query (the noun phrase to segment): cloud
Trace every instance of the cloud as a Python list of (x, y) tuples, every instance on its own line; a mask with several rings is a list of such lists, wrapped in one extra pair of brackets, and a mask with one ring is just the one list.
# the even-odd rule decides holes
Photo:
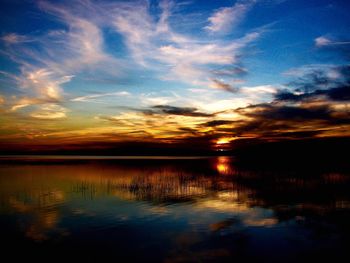
[[(111, 10), (112, 18), (112, 23), (116, 30), (124, 36), (126, 44), (132, 53), (135, 60), (140, 64), (145, 65), (145, 57), (148, 57), (152, 55), (152, 38), (159, 34), (159, 30), (157, 33), (156, 25), (153, 21), (152, 17), (149, 13), (149, 7), (147, 2), (143, 2), (140, 4), (131, 3), (129, 4), (125, 3), (121, 6), (117, 6)], [(166, 16), (162, 16), (163, 29), (162, 32), (167, 31), (166, 22)]]
[(30, 89), (31, 92), (35, 92), (38, 96), (49, 99), (54, 100), (60, 100), (62, 95), (62, 90), (61, 85), (70, 81), (75, 76), (71, 75), (55, 76), (54, 72), (48, 70), (43, 68), (44, 69), (39, 69), (35, 71), (31, 71), (27, 72), (24, 69), (22, 72), (22, 76), (17, 78), (20, 88), (25, 89)]
[(309, 76), (318, 72), (325, 75), (327, 77), (331, 79), (336, 79), (341, 77), (340, 73), (338, 69), (338, 66), (333, 64), (310, 64), (308, 65), (304, 65), (296, 68), (292, 68), (282, 73), (282, 75), (289, 77), (301, 78), (305, 78), (305, 76)]
[(98, 94), (92, 94), (84, 96), (82, 96), (71, 99), (71, 101), (78, 102), (93, 102), (97, 101), (94, 99), (109, 96), (129, 96), (130, 94), (129, 92), (125, 91), (121, 91), (119, 92), (104, 93)]
[(167, 105), (155, 105), (157, 106), (153, 106), (152, 109), (151, 113), (154, 114), (163, 114), (176, 115), (180, 115), (194, 117), (209, 117), (214, 115), (212, 114), (211, 114), (200, 112), (195, 108), (187, 107), (178, 107)]
[[(59, 5), (54, 5), (48, 2), (42, 2), (38, 3), (42, 10), (53, 15), (63, 24), (68, 27), (68, 30), (51, 31), (46, 37), (49, 40), (48, 45), (44, 46), (44, 49), (55, 55), (55, 58), (49, 56), (44, 61), (50, 67), (56, 67), (60, 70), (80, 71), (86, 69), (92, 69), (105, 72), (116, 75), (120, 66), (117, 59), (109, 54), (105, 51), (103, 33), (99, 15), (104, 15), (98, 12), (100, 9), (89, 1), (81, 2), (69, 6)], [(110, 69), (114, 66), (114, 70)], [(60, 48), (56, 45), (59, 44)]]
[(319, 89), (328, 89), (332, 87), (337, 84), (341, 80), (343, 76), (341, 72), (338, 68), (329, 69), (328, 71), (321, 68), (319, 69), (315, 69), (308, 72), (287, 84), (288, 86), (293, 87), (299, 92), (304, 93), (308, 93), (314, 90)]
[[(150, 109), (150, 111), (140, 110), (125, 112), (112, 116), (96, 116), (98, 120), (106, 121), (114, 125), (108, 130), (113, 130), (123, 134), (127, 134), (131, 138), (140, 138), (144, 140), (148, 138), (157, 139), (163, 139), (182, 140), (194, 136), (194, 132), (198, 136), (203, 135), (199, 129), (197, 128), (200, 123), (203, 122), (203, 118), (208, 118), (204, 115), (199, 117), (200, 113), (199, 113), (192, 109), (180, 108), (175, 107), (173, 108), (165, 107), (165, 110), (163, 107), (157, 110)], [(136, 133), (132, 133), (136, 130), (142, 130), (144, 134)]]
[(227, 120), (212, 120), (214, 121), (209, 121), (205, 123), (201, 124), (201, 126), (208, 127), (215, 127), (224, 125), (233, 124), (234, 122), (235, 121)]
[(30, 38), (24, 35), (20, 35), (15, 33), (11, 33), (4, 35), (1, 39), (7, 44), (15, 44), (27, 42), (31, 42), (34, 41)]
[(261, 94), (273, 94), (277, 93), (277, 89), (275, 86), (271, 85), (258, 85), (260, 86), (244, 87), (240, 88), (240, 92), (249, 95), (256, 95), (261, 96)]
[[(350, 134), (346, 131), (350, 128), (350, 114), (348, 107), (350, 100), (350, 82), (349, 73), (350, 69), (348, 65), (320, 67), (314, 65), (311, 67), (305, 67), (293, 75), (298, 76), (296, 80), (289, 83), (288, 89), (273, 90), (273, 101), (269, 103), (254, 104), (236, 109), (235, 112), (240, 116), (232, 125), (232, 131), (235, 136), (271, 138), (300, 138), (330, 136), (345, 136)], [(338, 74), (329, 74), (330, 69)]]
[[(39, 6), (41, 10), (50, 15), (50, 19), (54, 19), (62, 26), (54, 30), (28, 35), (21, 35), (14, 33), (9, 33), (3, 37), (3, 41), (14, 44), (6, 53), (20, 66), (20, 74), (12, 79), (22, 90), (24, 96), (18, 100), (26, 99), (28, 103), (14, 102), (13, 110), (37, 103), (51, 103), (63, 101), (65, 96), (69, 92), (64, 89), (65, 84), (74, 81), (74, 77), (86, 73), (90, 75), (102, 76), (109, 75), (118, 76), (125, 67), (135, 67), (133, 63), (151, 69), (161, 80), (174, 81), (181, 81), (192, 85), (213, 86), (222, 90), (233, 91), (228, 84), (221, 80), (211, 80), (212, 68), (216, 66), (227, 66), (226, 71), (221, 70), (220, 74), (226, 74), (225, 78), (231, 78), (227, 74), (244, 75), (247, 70), (238, 66), (242, 49), (259, 38), (260, 32), (249, 33), (240, 38), (228, 41), (213, 38), (209, 41), (178, 33), (173, 30), (170, 20), (177, 7), (176, 2), (166, 1), (160, 1), (158, 8), (159, 14), (155, 13), (147, 1), (130, 2), (105, 2), (79, 1), (69, 5), (65, 3), (55, 4), (45, 1), (40, 1)], [(103, 32), (105, 28), (112, 29), (121, 34), (133, 60), (127, 61), (117, 58), (106, 51), (105, 42)], [(71, 101), (91, 101), (99, 97), (96, 93), (71, 99)], [(157, 104), (168, 103), (172, 101), (164, 101)]]
[(207, 31), (215, 33), (227, 33), (240, 23), (243, 19), (248, 11), (249, 11), (256, 1), (252, 1), (248, 0), (249, 1), (239, 1), (231, 7), (225, 7), (219, 9), (215, 12), (208, 18), (209, 24), (205, 28)]
[(312, 92), (308, 93), (295, 93), (285, 90), (283, 90), (276, 94), (275, 98), (280, 101), (292, 101), (297, 102), (309, 100), (314, 100), (318, 99), (323, 96), (332, 101), (350, 101), (350, 86), (341, 86), (343, 87), (330, 88), (332, 89), (324, 90), (316, 90)]
[(22, 68), (22, 75), (13, 77), (18, 86), (26, 95), (18, 98), (12, 101), (12, 106), (10, 111), (16, 111), (19, 109), (32, 105), (42, 104), (49, 103), (57, 103), (62, 100), (63, 92), (61, 85), (70, 81), (74, 76), (63, 76), (57, 75), (53, 72), (45, 69), (40, 69), (33, 71), (28, 71), (24, 68)]
[(256, 118), (268, 120), (284, 120), (288, 121), (299, 120), (307, 120), (311, 119), (313, 120), (324, 119), (328, 119), (330, 116), (330, 112), (329, 108), (325, 106), (313, 107), (305, 107), (282, 105), (282, 106), (271, 104), (259, 104), (257, 105), (249, 106), (245, 108), (237, 109), (237, 112), (246, 116)]
[(319, 36), (321, 37), (318, 37), (315, 39), (315, 43), (316, 47), (321, 47), (326, 46), (332, 44), (332, 41), (329, 39), (323, 36)]
[(160, 78), (166, 80), (178, 80), (195, 85), (208, 85), (211, 83), (208, 78), (209, 70), (204, 67), (216, 65), (232, 65), (238, 62), (239, 51), (255, 40), (260, 36), (260, 32), (255, 32), (247, 34), (241, 38), (232, 41), (228, 43), (220, 40), (202, 41), (189, 36), (177, 33), (173, 30), (169, 22), (169, 18), (172, 14), (171, 12), (176, 4), (172, 2), (164, 1), (160, 4), (161, 13), (158, 21), (151, 16), (148, 4), (143, 4), (137, 5), (124, 3), (111, 11), (111, 20), (116, 30), (123, 35), (126, 45), (130, 51), (135, 61), (142, 66), (155, 70), (161, 73)]
[(329, 100), (338, 101), (345, 101), (349, 99), (350, 88), (350, 76), (349, 78), (350, 69), (350, 65), (344, 65), (336, 66), (334, 65), (323, 67), (314, 66), (305, 68), (308, 70), (302, 69), (296, 80), (289, 83), (289, 85), (293, 90), (280, 90), (276, 93), (275, 98), (281, 101), (292, 101), (315, 100), (324, 97)]
[[(143, 90), (149, 84), (136, 88), (140, 93), (139, 97), (133, 95), (131, 103), (128, 107), (105, 107), (109, 109), (118, 109), (116, 114), (102, 113), (105, 109), (101, 106), (101, 114), (90, 120), (99, 127), (84, 128), (65, 133), (60, 131), (49, 135), (76, 138), (88, 135), (94, 138), (108, 138), (113, 141), (122, 138), (164, 138), (176, 140), (197, 136), (206, 136), (210, 138), (223, 135), (229, 137), (234, 133), (232, 129), (247, 119), (247, 115), (234, 110), (238, 107), (245, 107), (275, 94), (275, 87), (267, 85), (252, 87), (239, 87), (248, 71), (243, 65), (242, 60), (247, 56), (246, 49), (261, 37), (261, 30), (240, 35), (236, 38), (227, 39), (219, 34), (211, 34), (209, 39), (207, 34), (191, 34), (179, 28), (174, 22), (179, 16), (190, 16), (190, 13), (176, 13), (180, 7), (176, 2), (163, 1), (157, 6), (147, 1), (124, 2), (116, 1), (93, 1), (85, 0), (72, 3), (62, 2), (55, 4), (51, 2), (39, 2), (39, 7), (57, 27), (53, 30), (48, 29), (25, 35), (11, 33), (3, 37), (9, 55), (19, 66), (19, 75), (10, 76), (20, 94), (11, 98), (8, 103), (13, 115), (27, 115), (35, 119), (48, 120), (62, 120), (68, 117), (69, 110), (81, 107), (74, 102), (99, 102), (103, 97), (120, 96), (128, 96), (129, 92), (108, 90), (89, 94), (79, 93), (82, 86), (91, 84), (86, 79), (104, 79), (111, 75), (118, 85), (118, 77), (126, 68), (132, 74), (141, 71), (161, 80), (180, 82), (180, 95), (173, 93), (171, 89), (147, 93)], [(213, 33), (214, 23), (224, 32), (238, 24), (256, 1), (239, 1), (228, 10), (236, 16), (227, 23), (209, 19), (212, 29), (206, 29)], [(224, 97), (221, 91), (231, 92), (230, 98)], [(75, 89), (79, 96), (74, 96), (69, 93)], [(115, 46), (115, 43), (124, 44), (126, 48)], [(188, 85), (198, 92), (189, 91)], [(116, 42), (114, 38), (121, 38), (121, 42)], [(69, 117), (74, 118), (79, 112)]]
[(308, 105), (300, 106), (295, 105), (291, 106), (274, 104), (266, 104), (254, 105), (239, 109), (236, 110), (241, 115), (246, 117), (246, 119), (242, 119), (241, 123), (236, 124), (232, 131), (238, 136), (248, 136), (268, 138), (274, 137), (279, 138), (298, 137), (302, 137), (307, 134), (320, 136), (329, 133), (334, 136), (343, 132), (339, 125), (350, 125), (350, 115), (346, 111), (342, 112), (335, 110), (327, 105), (317, 106)]
[(220, 80), (216, 79), (211, 79), (212, 82), (211, 87), (217, 89), (219, 89), (233, 93), (235, 93), (239, 90), (235, 88), (231, 85)]
[(216, 69), (212, 71), (212, 75), (213, 74), (217, 76), (226, 77), (239, 76), (243, 76), (247, 74), (248, 72), (248, 70), (246, 68), (238, 66), (234, 66), (232, 67), (220, 69)]
[(59, 103), (59, 101), (55, 99), (45, 98), (28, 97), (24, 96), (19, 98), (15, 97), (12, 101), (10, 99), (10, 104), (12, 105), (10, 109), (10, 112), (14, 112), (20, 109), (27, 107), (45, 104), (55, 103)]
[(163, 46), (158, 49), (160, 53), (156, 53), (155, 57), (160, 61), (169, 65), (170, 69), (170, 73), (166, 76), (169, 80), (179, 80), (196, 85), (200, 84), (203, 85), (210, 85), (211, 82), (208, 77), (209, 73), (205, 66), (222, 65), (220, 66), (231, 65), (239, 62), (239, 58), (240, 50), (246, 47), (250, 43), (256, 40), (261, 34), (257, 32), (246, 34), (246, 35), (227, 44), (221, 44), (220, 42), (207, 44), (201, 43), (202, 44), (193, 43), (175, 46), (171, 45)]
[(315, 46), (318, 47), (325, 47), (335, 45), (349, 45), (350, 43), (350, 41), (337, 41), (331, 40), (331, 39), (324, 36), (320, 36), (315, 39)]
[[(55, 4), (45, 1), (39, 1), (39, 8), (62, 25), (58, 29), (28, 35), (21, 35), (14, 33), (10, 33), (1, 38), (8, 44), (15, 44), (6, 51), (10, 58), (20, 65), (20, 74), (14, 78), (16, 84), (23, 89), (24, 96), (29, 102), (28, 106), (36, 102), (35, 98), (39, 98), (41, 104), (45, 99), (47, 103), (62, 101), (65, 95), (70, 92), (64, 89), (64, 85), (74, 80), (74, 76), (87, 73), (98, 77), (108, 75), (118, 76), (127, 67), (134, 67), (134, 63), (152, 70), (161, 80), (174, 81), (181, 81), (192, 85), (213, 86), (222, 90), (233, 91), (227, 84), (220, 80), (212, 81), (210, 76), (213, 66), (228, 66), (227, 71), (220, 74), (226, 74), (231, 70), (233, 74), (240, 75), (245, 74), (246, 70), (235, 65), (240, 62), (240, 51), (259, 38), (260, 32), (249, 33), (240, 38), (229, 41), (224, 41), (219, 39), (203, 40), (175, 32), (172, 27), (170, 20), (177, 7), (176, 2), (166, 1), (160, 1), (158, 8), (159, 14), (156, 14), (147, 1), (130, 2), (105, 2), (79, 1), (69, 5), (65, 3)], [(121, 34), (133, 60), (126, 61), (107, 53), (103, 32), (105, 28), (112, 29)], [(91, 101), (98, 98), (96, 94), (71, 99), (74, 101)], [(14, 102), (13, 111), (27, 105), (19, 102)], [(227, 74), (224, 78), (231, 78)]]
[(6, 35), (1, 39), (8, 44), (15, 44), (17, 45), (9, 47), (6, 53), (12, 60), (19, 64), (20, 68), (20, 74), (16, 76), (9, 76), (22, 90), (28, 103), (14, 102), (12, 110), (35, 104), (37, 102), (41, 103), (46, 101), (47, 103), (63, 101), (63, 85), (71, 81), (75, 75), (87, 71), (94, 71), (89, 74), (96, 74), (100, 72), (113, 75), (119, 74), (120, 65), (118, 61), (104, 51), (104, 41), (102, 32), (99, 24), (93, 17), (89, 18), (85, 18), (78, 10), (86, 8), (89, 1), (85, 2), (78, 2), (72, 6), (56, 5), (48, 2), (40, 1), (39, 6), (42, 10), (54, 16), (65, 28), (52, 31), (48, 31), (39, 35), (37, 32), (35, 36), (20, 35), (12, 33)]
[(59, 105), (55, 104), (45, 104), (40, 106), (39, 105), (39, 109), (35, 111), (34, 111), (29, 115), (33, 118), (45, 120), (51, 120), (62, 119), (67, 117), (66, 115), (67, 109)]

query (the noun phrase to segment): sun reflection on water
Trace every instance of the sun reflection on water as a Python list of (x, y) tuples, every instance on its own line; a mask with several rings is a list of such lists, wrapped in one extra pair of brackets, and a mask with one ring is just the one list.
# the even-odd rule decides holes
[(230, 157), (222, 156), (221, 156), (217, 158), (216, 163), (216, 169), (219, 174), (224, 175), (232, 175), (234, 172), (234, 170), (232, 166), (231, 161), (232, 161)]

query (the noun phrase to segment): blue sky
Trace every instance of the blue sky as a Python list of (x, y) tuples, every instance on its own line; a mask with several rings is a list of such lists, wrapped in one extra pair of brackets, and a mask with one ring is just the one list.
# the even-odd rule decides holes
[[(256, 136), (256, 132), (248, 132), (244, 135), (226, 131), (235, 129), (233, 122), (251, 119), (247, 114), (241, 114), (238, 109), (260, 104), (276, 102), (276, 94), (287, 91), (300, 95), (291, 82), (313, 72), (323, 72), (329, 79), (337, 81), (344, 78), (339, 68), (348, 65), (348, 57), (340, 52), (333, 52), (335, 48), (348, 51), (350, 20), (348, 13), (350, 5), (347, 1), (250, 0), (242, 1), (96, 1), (88, 0), (66, 1), (1, 1), (0, 82), (1, 122), (6, 123), (1, 129), (1, 139), (7, 141), (59, 139), (70, 141), (83, 136), (98, 140), (163, 139), (212, 135), (215, 139)], [(220, 128), (202, 125), (211, 121), (227, 121)]]

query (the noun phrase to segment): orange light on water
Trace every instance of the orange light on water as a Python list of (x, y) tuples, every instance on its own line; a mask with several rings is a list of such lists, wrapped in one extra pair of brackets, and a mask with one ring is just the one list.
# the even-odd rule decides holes
[(217, 172), (222, 175), (229, 175), (233, 174), (233, 169), (230, 161), (231, 161), (229, 157), (222, 156), (217, 158), (216, 167)]
[(228, 168), (226, 164), (217, 164), (216, 169), (217, 167), (217, 171), (221, 174), (227, 174)]

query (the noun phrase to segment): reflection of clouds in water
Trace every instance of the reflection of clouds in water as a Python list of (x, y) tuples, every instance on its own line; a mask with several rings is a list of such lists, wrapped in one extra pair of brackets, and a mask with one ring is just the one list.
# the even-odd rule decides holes
[(59, 206), (65, 202), (65, 195), (63, 191), (59, 190), (50, 191), (35, 193), (35, 192), (24, 194), (21, 198), (13, 196), (10, 197), (8, 203), (12, 210), (20, 214), (26, 215), (26, 218), (18, 217), (20, 228), (25, 232), (25, 236), (36, 241), (42, 241), (50, 239), (50, 235), (59, 236), (65, 236), (70, 234), (67, 231), (58, 227), (58, 224), (60, 220)]
[(249, 210), (249, 207), (245, 204), (239, 203), (235, 203), (230, 201), (217, 199), (206, 199), (208, 200), (199, 201), (199, 202), (195, 204), (196, 208), (203, 209), (208, 209), (225, 212), (245, 212)]
[(151, 207), (147, 210), (153, 214), (160, 215), (167, 215), (171, 213), (171, 210), (168, 208), (164, 206), (153, 206)]
[(278, 220), (275, 218), (257, 218), (251, 217), (253, 218), (245, 218), (243, 221), (245, 225), (250, 226), (254, 226), (259, 227), (263, 226), (264, 227), (269, 226), (273, 226), (277, 224), (278, 224)]
[[(59, 220), (58, 205), (66, 201), (69, 205), (71, 200), (85, 200), (84, 208), (76, 202), (75, 207), (70, 205), (70, 216), (81, 217), (93, 217), (97, 215), (96, 209), (88, 205), (93, 201), (97, 201), (108, 196), (113, 196), (125, 201), (146, 201), (151, 203), (141, 206), (143, 213), (154, 216), (166, 215), (179, 216), (178, 207), (169, 207), (168, 204), (179, 204), (190, 207), (194, 213), (206, 210), (212, 213), (220, 212), (229, 213), (251, 213), (250, 203), (253, 195), (252, 191), (234, 183), (230, 177), (223, 177), (201, 174), (183, 171), (174, 166), (165, 166), (161, 168), (145, 170), (135, 168), (124, 170), (126, 167), (111, 166), (101, 167), (91, 165), (88, 169), (84, 166), (77, 165), (73, 166), (57, 166), (50, 178), (45, 176), (45, 180), (52, 180), (51, 184), (57, 185), (56, 180), (60, 182), (62, 190), (58, 191), (52, 191), (48, 194), (37, 194), (36, 200), (40, 195), (42, 205), (52, 206), (52, 211), (56, 212), (56, 220), (53, 213), (51, 217), (46, 217), (47, 223), (42, 232), (49, 228), (51, 219), (51, 228), (58, 224)], [(226, 168), (222, 171), (227, 174), (232, 172), (230, 157), (219, 157), (214, 159), (217, 164), (221, 164)], [(16, 204), (18, 210), (26, 211), (34, 214), (35, 209), (21, 206)], [(119, 209), (113, 209), (114, 216), (120, 218)], [(124, 211), (123, 220), (132, 220)], [(23, 182), (27, 187), (31, 188), (31, 182)], [(64, 201), (65, 193), (69, 197)], [(43, 179), (38, 176), (38, 180)], [(44, 222), (40, 223), (45, 226)]]
[(238, 189), (235, 189), (236, 185), (230, 184), (234, 188), (227, 190), (218, 192), (214, 195), (209, 198), (200, 200), (195, 206), (201, 209), (211, 209), (219, 211), (233, 212), (246, 211), (250, 208), (250, 203), (249, 205), (251, 191), (247, 189), (242, 188)]
[[(97, 226), (105, 229), (119, 225), (134, 227), (133, 223), (142, 224), (148, 220), (153, 223), (162, 222), (155, 227), (168, 227), (174, 238), (184, 232), (191, 234), (184, 236), (172, 253), (173, 261), (202, 258), (221, 253), (223, 256), (229, 252), (223, 250), (193, 251), (190, 247), (203, 241), (203, 236), (199, 236), (197, 242), (189, 237), (197, 233), (209, 236), (238, 236), (248, 228), (273, 228), (283, 220), (300, 220), (300, 218), (308, 218), (309, 214), (321, 216), (335, 209), (349, 209), (350, 205), (346, 194), (338, 195), (329, 204), (322, 199), (316, 200), (309, 197), (313, 190), (321, 191), (320, 185), (326, 183), (335, 187), (337, 183), (348, 182), (347, 177), (341, 174), (331, 173), (315, 178), (301, 178), (294, 174), (288, 174), (284, 176), (247, 171), (243, 171), (233, 165), (230, 157), (218, 157), (210, 160), (202, 169), (191, 162), (187, 163), (186, 168), (175, 165), (164, 165), (145, 167), (135, 167), (135, 162), (130, 165), (73, 165), (37, 166), (33, 166), (26, 176), (22, 175), (23, 170), (0, 176), (1, 204), (6, 203), (17, 218), (21, 229), (28, 238), (39, 241), (51, 240), (69, 234), (59, 225), (70, 220), (81, 220), (79, 226), (70, 223), (69, 227)], [(283, 201), (294, 205), (278, 205)], [(69, 229), (73, 234), (75, 229)], [(176, 255), (182, 253), (181, 257)]]
[[(225, 193), (221, 199), (219, 195), (215, 200), (215, 198), (203, 200), (196, 203), (195, 207), (200, 210), (204, 210), (208, 212), (215, 213), (217, 212), (226, 213), (233, 216), (243, 224), (243, 226), (270, 226), (278, 224), (278, 220), (274, 216), (274, 214), (272, 210), (250, 207), (249, 202), (241, 203), (243, 202), (238, 202), (236, 198), (228, 198), (228, 193)], [(217, 223), (213, 223), (214, 225)]]

